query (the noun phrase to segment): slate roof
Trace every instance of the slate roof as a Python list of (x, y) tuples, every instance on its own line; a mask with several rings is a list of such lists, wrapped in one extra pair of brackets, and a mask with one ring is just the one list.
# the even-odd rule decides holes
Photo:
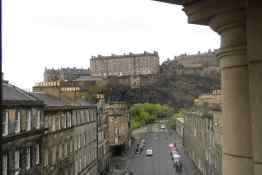
[(44, 102), (44, 104), (48, 107), (62, 107), (67, 105), (68, 104), (58, 98), (51, 96), (41, 92), (33, 92), (35, 93), (31, 93), (35, 96), (40, 100)]
[(43, 92), (34, 92), (32, 94), (42, 101), (43, 101), (47, 109), (70, 109), (74, 108), (89, 107), (96, 107), (96, 105), (90, 103), (84, 100), (76, 100), (72, 101), (61, 98), (56, 97), (52, 96), (49, 95)]
[(29, 93), (15, 86), (8, 83), (7, 81), (3, 81), (2, 84), (3, 98), (2, 96), (3, 102), (1, 103), (5, 106), (10, 105), (43, 105), (42, 101), (41, 101), (37, 98)]

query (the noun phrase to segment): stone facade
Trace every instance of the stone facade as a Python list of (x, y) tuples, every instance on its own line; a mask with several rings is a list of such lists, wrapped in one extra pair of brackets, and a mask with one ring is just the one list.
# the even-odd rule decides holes
[(90, 72), (92, 76), (100, 76), (104, 77), (113, 76), (126, 76), (141, 75), (158, 74), (159, 70), (159, 57), (157, 52), (151, 53), (145, 52), (141, 54), (133, 54), (131, 53), (127, 55), (119, 55), (103, 56), (99, 55), (96, 57), (92, 57), (90, 61)]
[(212, 0), (157, 0), (160, 1), (183, 5), (183, 11), (187, 14), (189, 23), (209, 26), (213, 30), (221, 36), (221, 47), (217, 54), (220, 63), (223, 98), (222, 108), (223, 108), (222, 120), (223, 126), (223, 175), (262, 175), (262, 141), (261, 137), (262, 133), (262, 129), (261, 125), (262, 121), (262, 110), (261, 106), (262, 102), (262, 52), (261, 48), (262, 40), (262, 25), (261, 21), (262, 15), (262, 2), (255, 0), (222, 0), (217, 3)]
[(203, 175), (222, 175), (222, 149), (221, 140), (222, 134), (221, 130), (222, 130), (221, 116), (222, 114), (220, 104), (221, 106), (221, 96), (220, 91), (213, 91), (213, 94), (209, 95), (203, 95), (195, 100), (195, 105), (192, 111), (188, 112), (185, 117), (184, 128), (184, 143), (185, 149), (195, 164)]
[(176, 131), (177, 135), (181, 138), (183, 138), (184, 134), (184, 118), (176, 118)]
[(2, 137), (1, 141), (2, 155), (2, 170), (1, 175), (30, 175), (41, 174), (42, 160), (41, 162), (42, 138), (45, 130), (44, 127), (44, 114), (43, 116), (44, 104), (40, 100), (24, 91), (12, 85), (7, 82), (3, 82), (2, 85), (3, 90), (2, 113)]
[(89, 74), (89, 70), (87, 69), (78, 69), (74, 67), (75, 68), (70, 68), (52, 69), (48, 69), (46, 68), (44, 72), (44, 81), (71, 81), (76, 79), (82, 76), (88, 76)]
[(44, 117), (45, 115), (44, 124), (46, 131), (43, 136), (42, 155), (42, 174), (51, 175), (56, 175), (60, 174), (69, 175), (97, 175), (97, 122), (96, 124), (97, 116), (96, 106), (85, 102), (79, 103), (69, 103), (58, 98), (42, 93), (33, 93), (36, 97), (44, 101), (45, 104)]
[(80, 98), (80, 88), (78, 83), (74, 81), (51, 81), (47, 82), (44, 82), (36, 83), (32, 90), (35, 92), (44, 92), (48, 94), (56, 97), (61, 98), (72, 100), (76, 100), (76, 99)]
[(107, 104), (105, 108), (105, 112), (107, 117), (108, 127), (108, 131), (106, 136), (109, 145), (112, 150), (112, 154), (120, 154), (128, 147), (129, 143), (129, 135), (130, 137), (129, 128), (129, 116), (127, 104), (122, 102), (113, 102), (115, 103)]
[(111, 156), (111, 151), (109, 147), (108, 140), (106, 137), (106, 136), (108, 132), (108, 122), (107, 117), (105, 113), (105, 106), (106, 106), (103, 94), (98, 94), (97, 97), (97, 105), (98, 119), (97, 123), (98, 135), (97, 160), (98, 158), (98, 173), (102, 175), (102, 174), (106, 174), (108, 172), (110, 165)]

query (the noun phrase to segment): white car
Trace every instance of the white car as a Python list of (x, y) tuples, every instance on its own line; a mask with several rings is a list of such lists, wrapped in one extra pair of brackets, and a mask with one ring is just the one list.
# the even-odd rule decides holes
[(146, 156), (152, 156), (153, 154), (152, 149), (147, 149), (146, 152)]
[(161, 129), (165, 129), (165, 125), (162, 124), (160, 127)]

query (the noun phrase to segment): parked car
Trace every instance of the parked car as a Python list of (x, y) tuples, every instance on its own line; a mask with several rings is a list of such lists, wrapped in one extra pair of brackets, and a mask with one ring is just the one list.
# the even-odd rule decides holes
[(172, 155), (174, 164), (175, 169), (176, 167), (176, 172), (177, 172), (181, 173), (182, 171), (182, 165), (181, 156), (177, 153), (176, 153)]
[(165, 125), (163, 124), (161, 124), (160, 127), (160, 129), (165, 129)]
[(153, 153), (152, 149), (147, 149), (146, 152), (146, 156), (152, 156), (153, 154)]

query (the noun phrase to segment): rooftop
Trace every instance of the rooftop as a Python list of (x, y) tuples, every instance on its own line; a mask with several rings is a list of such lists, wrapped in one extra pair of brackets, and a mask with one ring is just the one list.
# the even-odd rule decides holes
[(73, 101), (68, 99), (68, 100), (64, 98), (60, 98), (52, 96), (49, 95), (43, 92), (33, 92), (32, 94), (42, 101), (43, 101), (47, 108), (51, 109), (52, 108), (58, 109), (65, 108), (71, 108), (92, 107), (96, 107), (96, 105), (84, 100), (78, 99), (80, 100), (75, 100)]
[(111, 59), (109, 58), (113, 59), (116, 58), (120, 58), (135, 57), (150, 56), (157, 56), (158, 58), (158, 52), (155, 51), (152, 53), (144, 51), (144, 53), (140, 53), (136, 54), (130, 52), (129, 54), (125, 54), (121, 55), (112, 54), (109, 56), (105, 56), (99, 55), (97, 56), (98, 57), (92, 56), (91, 60), (94, 59)]
[(34, 105), (43, 105), (43, 103), (37, 98), (31, 94), (15, 86), (10, 84), (6, 81), (4, 81), (2, 82), (3, 94), (3, 105), (13, 104), (14, 105)]

